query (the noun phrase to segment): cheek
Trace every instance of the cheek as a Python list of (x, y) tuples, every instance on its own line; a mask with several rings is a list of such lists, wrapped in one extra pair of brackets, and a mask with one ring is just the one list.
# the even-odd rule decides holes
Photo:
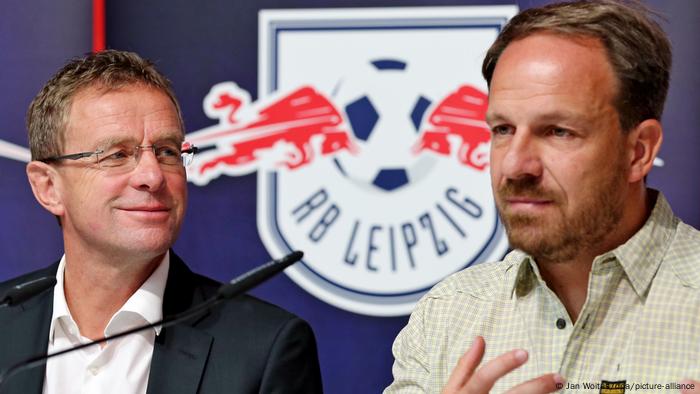
[(576, 154), (569, 154), (571, 155), (561, 156), (556, 160), (550, 161), (547, 165), (547, 171), (550, 175), (550, 180), (544, 179), (546, 187), (556, 192), (561, 193), (566, 205), (576, 206), (579, 201), (589, 199), (590, 195), (598, 192), (598, 188), (600, 181), (602, 175), (606, 173), (604, 166), (596, 157), (590, 155)]
[(74, 206), (68, 208), (74, 211), (81, 211), (88, 207), (92, 207), (96, 204), (99, 204), (99, 200), (103, 197), (103, 193), (106, 185), (102, 185), (99, 178), (86, 172), (81, 176), (76, 178), (66, 185), (67, 189), (66, 191), (70, 194), (70, 204)]
[(497, 168), (491, 165), (490, 170), (490, 174), (491, 184), (492, 190), (495, 196), (499, 183), (499, 180), (498, 182), (499, 177)]
[(102, 184), (98, 182), (94, 182), (85, 185), (79, 204), (81, 205), (73, 208), (86, 212), (87, 217), (85, 218), (90, 228), (96, 232), (100, 231), (109, 226), (114, 219), (111, 207), (112, 202), (119, 194), (117, 185), (107, 184)]
[(489, 168), (492, 185), (493, 186), (497, 185), (500, 177), (502, 160), (502, 155), (499, 149), (495, 148), (492, 143), (490, 148), (489, 159)]
[(500, 150), (492, 141), (489, 147), (489, 164), (492, 168), (499, 164), (501, 158), (500, 151)]
[(178, 202), (181, 210), (185, 210), (184, 209), (187, 203), (188, 193), (186, 177), (178, 175), (174, 175), (168, 178), (167, 183), (169, 191), (173, 200)]

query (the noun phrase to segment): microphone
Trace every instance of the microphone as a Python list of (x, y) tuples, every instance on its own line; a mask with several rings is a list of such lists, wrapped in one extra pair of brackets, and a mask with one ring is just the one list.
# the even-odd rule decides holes
[(9, 289), (5, 294), (0, 302), (0, 308), (18, 305), (40, 293), (53, 287), (57, 282), (55, 277), (42, 277), (27, 282), (16, 285)]
[[(190, 309), (175, 315), (166, 317), (159, 321), (130, 329), (113, 335), (100, 338), (96, 340), (49, 354), (45, 353), (31, 357), (13, 365), (0, 374), (0, 393), (4, 384), (11, 377), (21, 372), (45, 364), (49, 359), (90, 346), (129, 335), (158, 326), (165, 328), (181, 322), (208, 310), (222, 302), (244, 293), (300, 260), (303, 256), (303, 252), (295, 251), (287, 255), (255, 268), (221, 286), (213, 297)], [(56, 282), (54, 278), (52, 286)], [(19, 298), (15, 296), (15, 300)]]
[(220, 287), (217, 293), (217, 298), (228, 299), (240, 294), (256, 286), (287, 267), (292, 264), (300, 260), (304, 254), (302, 251), (295, 251), (279, 259), (271, 261), (248, 272), (232, 280), (227, 284)]

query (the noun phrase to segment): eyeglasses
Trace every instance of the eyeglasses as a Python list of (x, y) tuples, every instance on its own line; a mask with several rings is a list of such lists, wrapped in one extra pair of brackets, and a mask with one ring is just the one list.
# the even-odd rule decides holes
[(90, 152), (83, 152), (52, 157), (38, 160), (44, 162), (52, 162), (64, 160), (77, 160), (94, 157), (94, 162), (99, 168), (112, 173), (124, 173), (132, 171), (137, 165), (141, 157), (142, 151), (149, 150), (153, 152), (156, 158), (163, 169), (180, 169), (178, 168), (189, 166), (193, 160), (198, 148), (188, 142), (183, 142), (180, 147), (173, 143), (166, 143), (150, 145), (139, 145), (130, 147), (121, 145), (115, 146), (105, 149), (100, 149)]

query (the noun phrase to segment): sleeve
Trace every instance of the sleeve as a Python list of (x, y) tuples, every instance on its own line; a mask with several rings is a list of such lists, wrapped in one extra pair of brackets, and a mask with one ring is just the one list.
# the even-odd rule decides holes
[(263, 375), (259, 393), (281, 393), (290, 394), (297, 393), (310, 394), (323, 393), (316, 341), (312, 329), (306, 322), (298, 318), (294, 318), (287, 321), (280, 330), (271, 349)]
[(425, 393), (431, 391), (428, 387), (430, 374), (428, 356), (426, 351), (425, 312), (427, 299), (423, 299), (417, 305), (410, 317), (407, 325), (401, 330), (393, 344), (392, 351), (395, 359), (392, 370), (394, 380), (390, 386), (385, 389), (384, 394), (394, 394)]

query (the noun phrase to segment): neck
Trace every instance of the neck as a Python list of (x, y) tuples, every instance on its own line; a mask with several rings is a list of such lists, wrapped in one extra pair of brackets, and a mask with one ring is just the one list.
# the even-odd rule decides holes
[(596, 257), (614, 249), (627, 241), (644, 225), (651, 211), (654, 200), (649, 194), (644, 186), (640, 183), (639, 187), (630, 188), (630, 192), (626, 200), (622, 218), (614, 230), (609, 233), (602, 242), (589, 248), (580, 250), (574, 257), (566, 261), (548, 261), (541, 259), (537, 259), (538, 267), (543, 279), (548, 286), (558, 297), (567, 311), (572, 321), (576, 321), (587, 298), (587, 290), (593, 261)]
[(106, 326), (112, 317), (141, 286), (157, 267), (163, 258), (164, 254), (140, 261), (110, 258), (82, 253), (74, 253), (66, 247), (66, 262), (64, 276), (64, 289), (67, 305), (82, 335), (93, 340), (103, 337)]

